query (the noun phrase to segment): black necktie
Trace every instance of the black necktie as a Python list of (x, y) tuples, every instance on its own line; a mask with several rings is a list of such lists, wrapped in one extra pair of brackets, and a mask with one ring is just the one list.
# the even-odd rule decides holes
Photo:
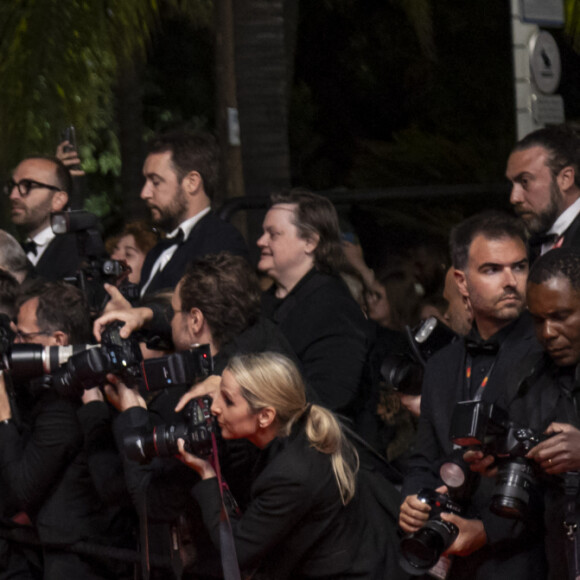
[(30, 240), (25, 242), (21, 245), (26, 254), (31, 253), (36, 256), (37, 254), (37, 249), (38, 245), (34, 240)]
[(483, 354), (484, 355), (490, 355), (492, 356), (498, 353), (499, 348), (499, 344), (495, 341), (489, 341), (487, 342), (479, 341), (469, 338), (465, 338), (465, 346), (468, 353), (473, 357)]

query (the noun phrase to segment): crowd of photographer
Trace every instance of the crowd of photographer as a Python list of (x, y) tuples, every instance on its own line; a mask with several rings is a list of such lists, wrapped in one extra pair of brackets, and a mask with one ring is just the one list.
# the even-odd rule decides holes
[[(72, 179), (61, 160), (35, 156), (19, 163), (6, 187), (13, 221), (23, 235), (23, 246), (0, 231), (0, 484), (0, 579), (87, 579), (333, 578), (564, 579), (580, 573), (576, 499), (580, 484), (580, 422), (577, 409), (580, 351), (580, 250), (574, 250), (575, 223), (580, 210), (580, 139), (565, 126), (534, 133), (517, 145), (508, 163), (508, 178), (513, 182), (512, 201), (520, 218), (492, 210), (465, 219), (450, 232), (451, 268), (435, 250), (429, 263), (408, 254), (373, 272), (365, 262), (359, 245), (342, 240), (335, 208), (326, 198), (301, 189), (273, 195), (259, 240), (258, 272), (272, 282), (267, 291), (248, 261), (246, 244), (235, 228), (211, 213), (219, 153), (211, 136), (174, 132), (153, 138), (143, 169), (145, 183), (141, 195), (162, 238), (142, 222), (131, 222), (104, 245), (94, 215), (67, 209)], [(75, 153), (60, 151), (65, 164), (79, 163)]]

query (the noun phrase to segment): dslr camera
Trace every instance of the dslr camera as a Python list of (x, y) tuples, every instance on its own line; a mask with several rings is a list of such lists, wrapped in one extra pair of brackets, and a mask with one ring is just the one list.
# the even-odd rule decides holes
[(417, 495), (419, 500), (427, 504), (431, 507), (428, 520), (422, 528), (415, 532), (407, 535), (401, 540), (400, 547), (401, 555), (400, 564), (404, 571), (412, 575), (420, 575), (424, 574), (437, 563), (443, 552), (449, 548), (456, 538), (459, 531), (456, 525), (441, 519), (441, 513), (446, 512), (461, 515), (463, 510), (461, 505), (448, 495), (439, 493), (430, 489), (421, 489)]
[(149, 461), (155, 457), (170, 457), (179, 453), (177, 442), (181, 437), (185, 443), (185, 449), (189, 452), (202, 457), (207, 457), (213, 454), (213, 435), (218, 432), (215, 418), (210, 411), (212, 400), (208, 395), (191, 400), (182, 411), (184, 422), (174, 425), (156, 425), (151, 433), (140, 433), (127, 436), (124, 441), (124, 451), (128, 458), (141, 463)]
[(429, 317), (413, 329), (408, 326), (405, 327), (405, 332), (410, 351), (402, 354), (389, 354), (383, 360), (380, 371), (382, 377), (388, 386), (403, 394), (412, 395), (421, 395), (421, 390), (424, 370), (427, 360), (440, 349), (450, 344), (458, 335), (446, 325), (434, 317)]
[(498, 467), (498, 472), (494, 486), (494, 491), (490, 508), (493, 513), (506, 518), (521, 519), (526, 515), (531, 496), (538, 492), (537, 482), (540, 472), (535, 462), (525, 457), (531, 448), (547, 438), (544, 435), (532, 429), (519, 426), (511, 422), (504, 410), (490, 403), (482, 401), (466, 401), (457, 403), (452, 416), (450, 438), (453, 443), (462, 447), (476, 446), (485, 453), (495, 456)]
[(0, 314), (0, 370), (8, 372), (13, 379), (25, 381), (55, 372), (74, 355), (95, 347), (96, 345), (45, 346), (38, 344), (14, 344), (14, 334), (11, 329), (9, 317), (5, 314)]

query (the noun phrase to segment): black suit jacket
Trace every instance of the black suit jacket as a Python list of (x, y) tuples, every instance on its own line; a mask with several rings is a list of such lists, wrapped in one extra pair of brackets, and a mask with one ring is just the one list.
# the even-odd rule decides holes
[(64, 234), (62, 235), (57, 235), (50, 243), (42, 255), (35, 267), (36, 273), (43, 278), (52, 281), (57, 281), (67, 277), (74, 277), (78, 271), (80, 263), (75, 234)]
[[(205, 255), (228, 251), (233, 254), (248, 257), (247, 245), (241, 235), (234, 226), (224, 221), (211, 212), (206, 215), (195, 225), (187, 239), (177, 249), (163, 270), (157, 273), (144, 294), (148, 295), (163, 289), (175, 287), (185, 272), (188, 264)], [(141, 273), (140, 288), (144, 285), (149, 278), (152, 269), (157, 259), (164, 250), (156, 245), (147, 255)]]
[[(299, 425), (290, 437), (275, 439), (262, 452), (257, 470), (258, 474), (252, 486), (252, 501), (241, 518), (233, 523), (233, 532), (237, 556), (241, 569), (248, 570), (258, 567), (265, 577), (280, 580), (322, 577), (341, 579), (357, 578), (374, 579), (382, 576), (384, 565), (385, 538), (376, 538), (374, 529), (369, 520), (372, 514), (363, 512), (363, 505), (357, 496), (345, 507), (341, 502), (329, 455), (318, 452), (309, 443), (302, 429)], [(201, 508), (204, 522), (215, 544), (219, 546), (220, 495), (217, 479), (201, 480), (192, 490)]]
[[(566, 388), (562, 383), (561, 373), (568, 373), (573, 376), (574, 372), (578, 373), (578, 369), (563, 369), (556, 366), (546, 353), (536, 359), (533, 371), (518, 385), (513, 387), (514, 395), (508, 407), (510, 419), (518, 425), (531, 428), (542, 434), (551, 422), (566, 423), (580, 429), (580, 417), (577, 410), (577, 403), (580, 399), (580, 385), (570, 377)], [(548, 558), (550, 571), (549, 576), (550, 580), (557, 580), (570, 577), (568, 567), (566, 546), (571, 544), (567, 538), (563, 522), (567, 516), (567, 498), (564, 484), (565, 480), (562, 476), (546, 476), (537, 478), (535, 486), (542, 491), (545, 504), (544, 515), (546, 531), (546, 551)], [(576, 495), (576, 521), (580, 515), (580, 500)]]
[[(454, 449), (449, 437), (452, 414), (456, 403), (471, 398), (466, 392), (465, 369), (465, 341), (456, 341), (436, 354), (428, 361), (423, 382), (421, 408), (415, 452), (409, 461), (409, 472), (405, 477), (402, 496), (415, 494), (422, 488), (435, 488), (443, 484), (439, 476), (440, 464)], [(520, 522), (505, 519), (491, 513), (489, 507), (494, 481), (484, 477), (472, 497), (471, 517), (479, 516), (483, 521), (489, 544), (465, 558), (455, 557), (450, 579), (488, 580), (529, 580), (545, 578), (546, 566), (543, 556), (542, 530), (534, 530), (531, 525), (526, 530)], [(542, 350), (536, 340), (531, 319), (528, 313), (524, 312), (512, 327), (496, 356), (494, 367), (482, 397), (484, 401), (496, 403), (505, 409), (508, 386), (525, 374), (521, 364), (530, 354)], [(542, 527), (540, 514), (534, 523)]]
[(0, 468), (6, 488), (1, 492), (13, 494), (19, 510), (26, 511), (37, 531), (41, 544), (53, 547), (45, 552), (45, 580), (60, 580), (65, 577), (72, 577), (104, 580), (112, 577), (110, 566), (116, 565), (114, 560), (106, 557), (106, 563), (93, 556), (77, 556), (61, 548), (83, 540), (103, 544), (114, 544), (120, 540), (114, 528), (119, 514), (117, 506), (105, 506), (94, 486), (83, 446), (83, 435), (77, 416), (77, 405), (71, 401), (58, 396), (52, 391), (47, 391), (40, 396), (31, 416), (30, 436), (26, 438), (12, 422), (0, 424)]

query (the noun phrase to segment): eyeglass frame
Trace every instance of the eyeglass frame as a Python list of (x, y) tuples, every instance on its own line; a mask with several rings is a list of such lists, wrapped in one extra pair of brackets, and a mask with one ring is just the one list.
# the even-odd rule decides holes
[[(21, 197), (26, 198), (30, 193), (32, 189), (45, 188), (54, 191), (62, 191), (62, 187), (42, 183), (32, 179), (27, 179), (25, 178), (16, 183), (12, 178), (6, 181), (3, 187), (3, 193), (8, 197), (10, 196), (14, 188), (16, 187)], [(28, 184), (24, 193), (20, 187), (24, 184)]]
[(42, 335), (46, 336), (50, 336), (54, 333), (50, 331), (43, 331), (31, 332), (27, 333), (20, 330), (16, 330), (14, 334), (16, 340), (17, 338), (21, 343), (25, 343), (33, 337)]

